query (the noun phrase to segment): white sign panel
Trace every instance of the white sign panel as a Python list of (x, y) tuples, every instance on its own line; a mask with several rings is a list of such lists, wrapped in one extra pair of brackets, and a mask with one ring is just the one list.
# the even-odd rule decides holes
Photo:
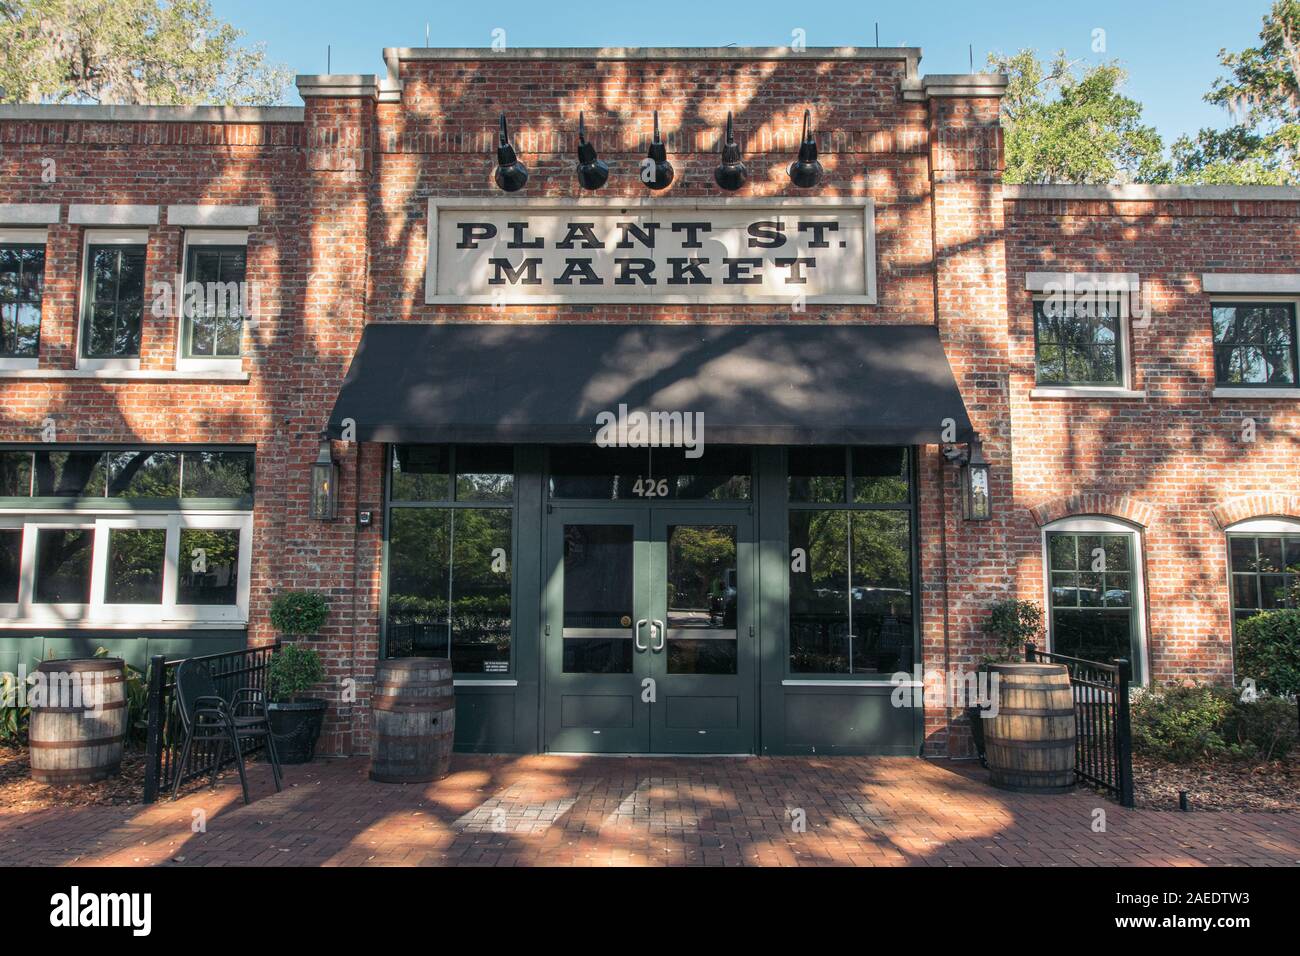
[(874, 208), (871, 200), (814, 198), (764, 200), (528, 200), (430, 200), (426, 301), (431, 304), (683, 303), (874, 304), (876, 300)]

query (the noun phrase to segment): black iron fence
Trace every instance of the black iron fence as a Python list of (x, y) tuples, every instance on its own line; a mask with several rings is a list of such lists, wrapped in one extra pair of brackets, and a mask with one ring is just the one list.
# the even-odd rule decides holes
[(1025, 661), (1064, 664), (1069, 671), (1074, 698), (1076, 721), (1076, 778), (1105, 790), (1125, 807), (1134, 807), (1129, 689), (1131, 677), (1130, 663), (1123, 659), (1107, 664), (1039, 650), (1032, 642), (1025, 645)]
[[(185, 660), (199, 661), (207, 666), (219, 694), (228, 701), (239, 688), (266, 689), (271, 657), (280, 646), (278, 641), (275, 645), (169, 661), (162, 655), (151, 657), (148, 674), (146, 757), (144, 788), (144, 803), (151, 803), (173, 786), (184, 741), (184, 732), (175, 691), (175, 674), (177, 666)], [(195, 743), (182, 782), (211, 774), (216, 757), (216, 743)], [(219, 769), (234, 764), (234, 756), (227, 747)], [(244, 751), (246, 756), (257, 751), (264, 745), (260, 742)]]

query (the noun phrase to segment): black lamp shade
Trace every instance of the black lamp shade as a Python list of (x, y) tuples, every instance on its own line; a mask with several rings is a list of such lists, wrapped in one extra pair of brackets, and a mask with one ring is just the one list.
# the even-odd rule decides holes
[(805, 110), (803, 126), (803, 134), (798, 159), (790, 165), (788, 172), (793, 185), (800, 188), (813, 188), (820, 182), (823, 172), (822, 166), (817, 158), (817, 147), (811, 129), (810, 110)]
[(715, 172), (715, 181), (720, 188), (727, 191), (735, 191), (741, 188), (747, 180), (748, 172), (742, 158), (740, 147), (734, 140), (732, 115), (729, 111), (727, 119), (726, 135), (722, 151), (722, 160)]
[(580, 112), (579, 127), (579, 141), (577, 174), (580, 186), (588, 190), (600, 189), (606, 182), (609, 176), (609, 169), (606, 163), (598, 159), (595, 147), (586, 141), (584, 117)]
[(494, 178), (498, 187), (506, 192), (514, 192), (523, 188), (528, 178), (528, 172), (525, 166), (519, 161), (516, 153), (509, 140), (506, 116), (502, 113), (499, 120), (500, 125), (499, 142), (497, 150), (497, 165)]
[(665, 189), (672, 183), (674, 176), (674, 169), (671, 163), (667, 160), (666, 147), (661, 138), (657, 111), (654, 111), (653, 137), (647, 152), (647, 160), (641, 164), (641, 179), (649, 190), (658, 191)]

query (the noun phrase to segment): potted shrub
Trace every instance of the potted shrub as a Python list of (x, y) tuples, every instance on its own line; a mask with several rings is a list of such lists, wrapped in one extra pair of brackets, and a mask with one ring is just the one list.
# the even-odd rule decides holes
[[(1044, 631), (1042, 609), (1033, 601), (1003, 600), (992, 604), (983, 626), (984, 632), (994, 638), (994, 648), (993, 653), (983, 655), (980, 670), (987, 670), (989, 664), (1020, 661), (1026, 642), (1041, 640)], [(973, 739), (981, 764), (985, 764), (984, 732), (980, 706), (967, 706), (966, 713), (971, 725)]]
[[(300, 764), (312, 760), (328, 703), (323, 699), (304, 696), (311, 688), (324, 680), (325, 674), (319, 653), (312, 648), (294, 643), (286, 643), (272, 656), (268, 676), (268, 710), (278, 758), (285, 764)], [(290, 591), (281, 593), (273, 600), (270, 615), (272, 624), (282, 636), (291, 637), (317, 634), (328, 615), (328, 605), (323, 596), (314, 592)]]

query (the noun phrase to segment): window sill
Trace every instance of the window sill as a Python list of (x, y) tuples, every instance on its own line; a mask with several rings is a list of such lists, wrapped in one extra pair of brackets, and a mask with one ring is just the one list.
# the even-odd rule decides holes
[(107, 381), (206, 381), (249, 382), (250, 374), (243, 371), (208, 370), (128, 369), (12, 369), (0, 367), (0, 378), (51, 380), (81, 379)]
[(1216, 387), (1212, 391), (1212, 398), (1242, 398), (1265, 399), (1281, 399), (1300, 400), (1300, 388), (1295, 387), (1275, 388), (1262, 387), (1257, 388)]
[(1102, 386), (1043, 386), (1030, 389), (1030, 399), (1100, 399), (1141, 400), (1147, 397), (1146, 391)]
[(514, 679), (491, 679), (457, 678), (453, 680), (454, 687), (518, 687), (518, 681)]
[(39, 358), (4, 357), (0, 359), (0, 370), (10, 371), (29, 370), (36, 370), (39, 366)]
[(91, 620), (64, 620), (53, 623), (47, 618), (38, 620), (13, 618), (0, 619), (0, 631), (41, 629), (46, 630), (130, 630), (153, 631), (202, 630), (239, 630), (248, 628), (247, 620), (234, 620), (225, 622), (184, 620), (151, 622), (95, 621)]

